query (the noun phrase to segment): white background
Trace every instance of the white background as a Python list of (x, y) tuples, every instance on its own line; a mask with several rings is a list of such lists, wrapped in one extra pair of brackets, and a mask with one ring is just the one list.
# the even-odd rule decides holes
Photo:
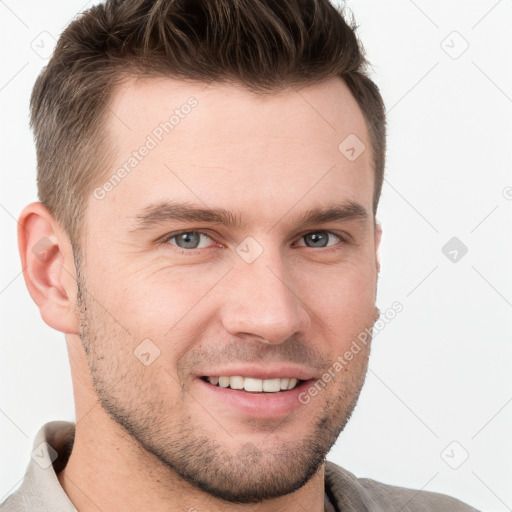
[[(348, 2), (387, 106), (389, 127), (387, 175), (378, 214), (384, 230), (378, 304), (382, 312), (398, 299), (405, 309), (376, 336), (367, 381), (352, 419), (328, 458), (360, 476), (403, 486), (451, 494), (482, 510), (500, 512), (512, 509), (512, 272), (512, 185), (512, 0), (495, 1), (356, 0)], [(34, 435), (47, 420), (74, 420), (73, 399), (64, 336), (44, 325), (25, 287), (16, 246), (16, 219), (24, 205), (36, 199), (34, 147), (28, 125), (28, 105), (31, 88), (58, 36), (73, 16), (88, 5), (78, 1), (17, 2), (2, 0), (0, 6), (1, 75), (0, 79), (2, 180), (0, 190), (1, 266), (0, 271), (0, 501), (19, 484), (28, 463)], [(440, 249), (455, 235), (469, 251), (454, 263)], [(467, 452), (469, 458), (457, 469), (451, 469), (462, 461)]]

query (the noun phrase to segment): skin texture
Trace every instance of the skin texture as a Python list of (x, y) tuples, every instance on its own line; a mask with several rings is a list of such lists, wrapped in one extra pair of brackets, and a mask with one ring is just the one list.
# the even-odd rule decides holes
[[(76, 437), (69, 463), (57, 477), (79, 512), (126, 510), (298, 510), (323, 510), (323, 459), (350, 417), (364, 381), (370, 348), (369, 342), (308, 404), (299, 404), (285, 414), (252, 413), (226, 403), (199, 378), (231, 369), (300, 368), (313, 382), (325, 373), (358, 335), (376, 322), (377, 253), (381, 232), (371, 207), (374, 181), (370, 144), (363, 116), (345, 84), (340, 79), (260, 97), (232, 84), (193, 85), (167, 78), (125, 82), (114, 94), (107, 124), (109, 140), (117, 153), (108, 176), (122, 166), (170, 114), (194, 96), (198, 103), (104, 198), (89, 198), (77, 273), (71, 243), (51, 214), (39, 202), (27, 206), (20, 216), (20, 247), (26, 283), (46, 323), (66, 334), (76, 405)], [(141, 228), (138, 219), (150, 205), (175, 201), (203, 208), (223, 208), (244, 221), (242, 226), (234, 227), (203, 221), (190, 222), (163, 220)], [(308, 210), (343, 204), (352, 201), (367, 211), (367, 217), (299, 225), (295, 219)], [(351, 162), (337, 148), (349, 134), (355, 134), (367, 147), (357, 159)], [(182, 249), (170, 235), (182, 231), (204, 233), (198, 249)], [(250, 254), (262, 253), (249, 264), (237, 251), (250, 236)], [(328, 247), (312, 245), (306, 234), (326, 235), (329, 231)], [(38, 258), (31, 249), (43, 238), (50, 241), (44, 258)], [(144, 365), (136, 356), (142, 341), (153, 362)]]

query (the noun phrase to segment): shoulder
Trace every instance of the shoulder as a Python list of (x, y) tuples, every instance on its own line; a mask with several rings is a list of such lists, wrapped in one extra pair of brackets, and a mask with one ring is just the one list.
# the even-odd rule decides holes
[(452, 497), (434, 492), (417, 490), (389, 485), (365, 478), (358, 478), (350, 472), (331, 462), (326, 462), (325, 471), (326, 488), (329, 488), (338, 505), (347, 506), (347, 495), (353, 510), (373, 512), (389, 512), (393, 511), (410, 512), (478, 512), (478, 510)]
[(22, 498), (23, 497), (16, 493), (11, 495), (4, 501), (0, 503), (0, 512), (22, 512), (26, 511), (26, 508)]
[(56, 510), (70, 512), (76, 512), (75, 508), (62, 488), (57, 476), (58, 472), (66, 465), (74, 439), (75, 423), (63, 421), (54, 421), (45, 424), (36, 434), (33, 445), (33, 453), (31, 457), (21, 485), (0, 504), (0, 512), (41, 512), (51, 510)]

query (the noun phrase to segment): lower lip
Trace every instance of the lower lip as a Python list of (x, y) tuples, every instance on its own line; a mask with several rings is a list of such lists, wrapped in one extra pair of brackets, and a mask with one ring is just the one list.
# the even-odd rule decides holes
[(254, 393), (215, 386), (199, 378), (198, 382), (201, 387), (201, 392), (204, 392), (206, 397), (210, 397), (217, 401), (221, 401), (229, 407), (236, 409), (246, 415), (256, 418), (278, 418), (288, 414), (303, 405), (299, 400), (299, 395), (308, 388), (312, 380), (303, 381), (298, 386), (291, 390), (272, 393)]

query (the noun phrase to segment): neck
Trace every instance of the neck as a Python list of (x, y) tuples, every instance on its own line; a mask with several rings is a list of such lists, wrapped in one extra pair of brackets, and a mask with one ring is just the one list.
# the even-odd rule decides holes
[[(138, 512), (142, 510), (149, 512), (200, 511), (223, 512), (240, 511), (261, 512), (274, 511), (285, 512), (300, 509), (322, 512), (324, 508), (324, 470), (323, 465), (307, 484), (293, 493), (257, 504), (237, 504), (218, 499), (192, 486), (142, 448), (122, 428), (107, 417), (97, 402), (87, 415), (77, 421), (74, 445), (67, 465), (57, 476), (64, 490), (79, 512), (111, 512), (119, 510), (126, 512)], [(109, 424), (111, 428), (99, 428)]]

